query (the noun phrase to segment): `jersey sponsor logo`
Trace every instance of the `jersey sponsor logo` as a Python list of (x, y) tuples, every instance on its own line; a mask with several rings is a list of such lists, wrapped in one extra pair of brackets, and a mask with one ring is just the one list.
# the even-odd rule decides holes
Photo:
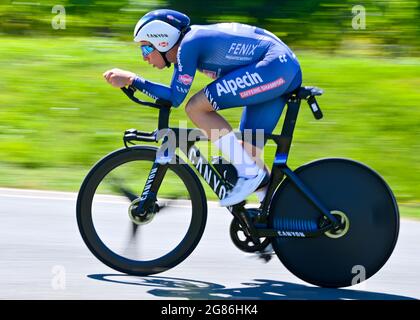
[(186, 94), (187, 94), (189, 90), (181, 87), (177, 85), (176, 86), (176, 90), (181, 93)]
[(181, 62), (181, 49), (183, 48), (179, 47), (177, 54), (177, 61), (178, 71), (181, 72), (183, 71), (183, 66)]
[(225, 58), (230, 60), (243, 61), (252, 61), (252, 57), (235, 56), (231, 55), (226, 55)]
[(205, 93), (205, 94), (209, 102), (214, 110), (216, 111), (220, 108), (219, 107), (216, 101), (215, 101), (208, 88), (206, 86)]
[(242, 77), (238, 77), (234, 79), (228, 80), (224, 80), (221, 82), (216, 83), (217, 94), (219, 97), (223, 94), (227, 94), (230, 93), (235, 96), (238, 89), (244, 89), (247, 87), (251, 87), (255, 85), (264, 82), (260, 75), (256, 72), (251, 74), (247, 71)]
[(255, 53), (255, 50), (258, 46), (259, 45), (240, 43), (232, 43), (225, 58), (230, 60), (245, 61), (251, 61)]
[(147, 37), (152, 38), (167, 38), (169, 37), (168, 34), (149, 34), (148, 32)]
[(238, 55), (245, 56), (253, 56), (255, 53), (255, 49), (259, 46), (257, 45), (241, 43), (232, 43), (230, 48), (229, 49), (228, 54)]
[(187, 74), (183, 74), (178, 76), (178, 82), (179, 82), (185, 85), (190, 85), (192, 83), (193, 79), (193, 77)]
[(244, 99), (273, 89), (281, 86), (285, 83), (284, 79), (280, 77), (276, 80), (266, 84), (261, 85), (257, 87), (249, 89), (250, 90), (243, 91), (239, 93), (241, 98)]
[(164, 48), (168, 46), (170, 44), (166, 41), (162, 41), (164, 42), (161, 42), (157, 45), (160, 46)]
[(280, 62), (283, 63), (287, 62), (287, 57), (284, 53), (284, 55), (280, 55), (279, 58)]
[(143, 93), (152, 98), (153, 99), (157, 100), (158, 98), (158, 97), (152, 94), (144, 89), (143, 88), (142, 93)]

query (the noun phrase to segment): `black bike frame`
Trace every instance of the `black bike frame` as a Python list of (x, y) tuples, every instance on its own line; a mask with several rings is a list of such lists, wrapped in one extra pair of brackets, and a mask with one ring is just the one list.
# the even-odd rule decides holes
[[(340, 223), (313, 193), (287, 165), (287, 161), (290, 149), (296, 122), (301, 102), (301, 98), (291, 95), (287, 103), (287, 111), (280, 135), (270, 134), (265, 136), (268, 140), (272, 140), (277, 144), (277, 148), (270, 177), (267, 194), (259, 209), (267, 216), (272, 198), (279, 185), (286, 176), (319, 211), (321, 215), (327, 218), (327, 222), (325, 226), (315, 231), (294, 232), (287, 230), (255, 229), (244, 207), (246, 201), (227, 208), (239, 221), (245, 232), (258, 245), (260, 237), (277, 237), (281, 236), (296, 237), (312, 237), (320, 235), (331, 229), (340, 227)], [(198, 141), (208, 141), (207, 137), (200, 129), (192, 129), (172, 128), (168, 126), (171, 107), (169, 102), (158, 100), (156, 104), (143, 102), (134, 97), (135, 88), (123, 88), (123, 90), (133, 101), (159, 109), (159, 130), (165, 129), (175, 135), (176, 145), (188, 158), (197, 171), (220, 199), (222, 199), (231, 186), (206, 159), (195, 144)], [(162, 164), (155, 161), (143, 190), (137, 212), (141, 215), (143, 209), (156, 201), (156, 196), (166, 171), (170, 163)], [(133, 129), (125, 131), (124, 140), (125, 146), (129, 148), (127, 144), (135, 141), (158, 142), (157, 131), (151, 133), (143, 132)], [(191, 137), (195, 138), (191, 141), (181, 144), (180, 137)], [(242, 134), (238, 131), (236, 135), (241, 138)]]

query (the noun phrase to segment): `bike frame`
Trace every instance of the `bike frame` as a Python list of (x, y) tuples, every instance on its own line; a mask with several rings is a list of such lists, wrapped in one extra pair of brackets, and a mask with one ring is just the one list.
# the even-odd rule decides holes
[[(287, 165), (288, 158), (296, 122), (302, 98), (295, 94), (291, 94), (287, 104), (287, 110), (281, 134), (277, 135), (273, 134), (263, 135), (269, 140), (273, 140), (277, 146), (266, 197), (259, 208), (264, 216), (268, 216), (271, 200), (280, 183), (287, 177), (298, 189), (320, 212), (320, 217), (325, 216), (327, 223), (315, 231), (294, 232), (289, 230), (256, 229), (253, 224), (244, 207), (246, 201), (227, 208), (234, 217), (238, 219), (245, 232), (256, 244), (260, 243), (259, 237), (277, 237), (281, 236), (294, 237), (315, 237), (333, 229), (339, 228), (341, 224), (337, 219), (314, 194)], [(176, 147), (182, 151), (217, 196), (222, 199), (231, 186), (207, 160), (200, 152), (199, 148), (194, 144), (198, 141), (209, 141), (200, 129), (169, 128), (169, 117), (172, 105), (167, 101), (157, 100), (155, 104), (142, 101), (134, 97), (135, 88), (121, 88), (130, 99), (137, 103), (159, 109), (159, 122), (158, 127), (159, 131), (166, 130), (175, 136)], [(152, 167), (140, 198), (136, 214), (142, 215), (156, 200), (156, 196), (165, 174), (169, 165), (178, 165), (165, 162), (157, 158)], [(134, 141), (158, 142), (158, 130), (150, 133), (132, 129), (125, 131), (124, 142), (128, 149), (127, 143)], [(196, 139), (183, 144), (180, 143), (180, 137), (192, 137)], [(239, 138), (243, 137), (240, 132), (235, 133)], [(317, 117), (313, 108), (312, 109), (316, 118), (322, 117), (322, 113)], [(164, 136), (161, 149), (166, 140), (167, 136)], [(315, 102), (311, 95), (310, 105)]]

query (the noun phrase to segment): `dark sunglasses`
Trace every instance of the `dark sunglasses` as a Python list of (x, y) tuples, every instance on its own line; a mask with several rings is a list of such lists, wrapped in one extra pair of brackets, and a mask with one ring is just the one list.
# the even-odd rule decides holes
[(152, 53), (155, 49), (153, 46), (149, 45), (144, 45), (140, 46), (142, 53), (143, 57), (145, 57), (145, 58)]

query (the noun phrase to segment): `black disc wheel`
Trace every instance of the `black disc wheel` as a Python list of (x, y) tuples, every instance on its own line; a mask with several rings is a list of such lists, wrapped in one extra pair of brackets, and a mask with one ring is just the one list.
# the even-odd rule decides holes
[[(98, 259), (113, 269), (127, 274), (144, 276), (165, 271), (175, 266), (188, 257), (200, 240), (204, 230), (207, 214), (207, 203), (202, 185), (193, 170), (178, 157), (176, 164), (159, 165), (156, 173), (154, 164), (157, 148), (144, 146), (137, 146), (132, 148), (118, 150), (105, 157), (94, 166), (83, 182), (77, 199), (77, 218), (79, 230), (87, 246)], [(146, 207), (142, 215), (138, 216), (135, 208), (139, 206), (144, 190), (148, 190), (152, 175), (159, 175), (163, 178), (157, 193)]]
[[(343, 224), (342, 229), (329, 231), (320, 236), (312, 238), (298, 238), (278, 237), (272, 240), (273, 247), (278, 257), (287, 269), (302, 280), (318, 286), (327, 287), (345, 287), (359, 283), (374, 275), (386, 262), (390, 256), (396, 244), (399, 230), (399, 215), (396, 201), (391, 190), (385, 182), (375, 171), (360, 163), (345, 159), (321, 159), (298, 168), (295, 173), (312, 192)], [(320, 225), (324, 222), (320, 213), (305, 197), (287, 177), (279, 187), (272, 199), (269, 217), (269, 225), (272, 229), (279, 225), (279, 219), (296, 219), (317, 221)]]

